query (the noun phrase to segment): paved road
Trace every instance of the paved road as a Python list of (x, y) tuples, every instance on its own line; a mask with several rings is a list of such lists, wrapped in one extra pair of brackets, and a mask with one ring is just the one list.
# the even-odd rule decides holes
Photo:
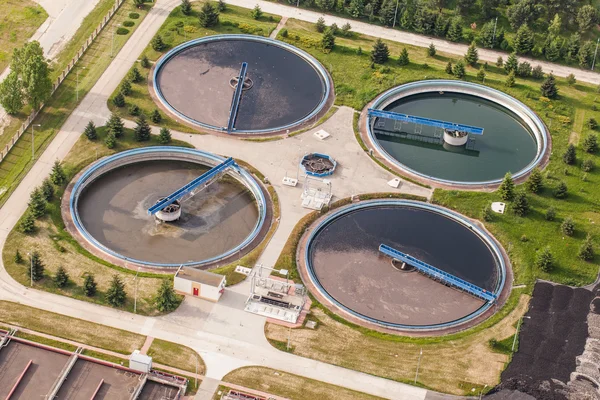
[[(438, 51), (458, 55), (464, 55), (468, 49), (467, 45), (450, 42), (439, 38), (425, 36), (370, 24), (362, 22), (329, 15), (263, 0), (227, 0), (227, 3), (252, 9), (257, 3), (264, 12), (314, 23), (322, 16), (328, 25), (335, 23), (340, 27), (349, 22), (353, 31), (363, 34), (422, 47), (427, 47), (433, 42)], [(540, 64), (545, 72), (552, 72), (557, 76), (565, 77), (572, 73), (578, 81), (583, 81), (595, 84), (600, 84), (600, 75), (591, 71), (531, 59), (524, 57), (520, 57), (521, 61), (527, 61), (534, 66)], [(496, 63), (497, 57), (502, 56), (505, 60), (508, 54), (486, 49), (479, 49), (479, 56), (480, 60)]]
[[(197, 351), (206, 362), (208, 378), (220, 379), (231, 370), (248, 365), (266, 366), (391, 399), (423, 400), (428, 395), (426, 390), (278, 351), (269, 345), (264, 336), (264, 318), (246, 313), (241, 309), (249, 291), (247, 282), (227, 291), (220, 303), (214, 304), (195, 299), (187, 299), (177, 312), (158, 318), (144, 317), (24, 287), (12, 279), (4, 269), (0, 267), (0, 298), (126, 330), (186, 345)], [(359, 147), (352, 136), (352, 109), (342, 108), (326, 125), (333, 135), (329, 141), (320, 144), (309, 131), (294, 138), (275, 142), (257, 143), (210, 136), (189, 135), (173, 132), (176, 137), (189, 140), (201, 148), (238, 156), (255, 165), (269, 176), (275, 184), (282, 206), (281, 224), (260, 261), (271, 266), (295, 223), (307, 211), (300, 207), (300, 188), (283, 188), (278, 183), (285, 173), (293, 174), (299, 156), (306, 150), (322, 146), (340, 159), (340, 171), (333, 184), (335, 194), (340, 197), (364, 191), (379, 191), (390, 190), (386, 183), (392, 176), (378, 168)], [(90, 92), (82, 101), (0, 211), (0, 248), (4, 246), (8, 234), (25, 210), (29, 194), (48, 174), (54, 160), (64, 158), (78, 139), (88, 121), (92, 119), (98, 124), (104, 123), (108, 115), (106, 101), (166, 18), (169, 12), (181, 0), (158, 0), (155, 6)], [(400, 187), (401, 191), (430, 196), (429, 190), (404, 182)]]
[[(72, 38), (84, 19), (94, 8), (98, 4), (99, 0), (34, 0), (48, 12), (48, 18), (38, 29), (30, 39), (39, 41), (44, 51), (45, 56), (50, 59), (54, 59), (67, 42)], [(2, 82), (10, 72), (10, 68), (7, 67), (0, 75), (0, 82)], [(5, 110), (0, 105), (0, 121), (3, 121), (6, 116)]]

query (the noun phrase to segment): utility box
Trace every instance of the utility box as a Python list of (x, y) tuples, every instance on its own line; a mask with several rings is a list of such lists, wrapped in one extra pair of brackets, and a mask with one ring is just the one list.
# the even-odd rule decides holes
[(224, 292), (226, 284), (226, 280), (225, 276), (193, 268), (185, 267), (181, 267), (174, 276), (174, 288), (176, 292), (197, 297), (214, 302), (218, 301)]
[(152, 367), (152, 357), (142, 354), (139, 350), (135, 350), (131, 355), (129, 361), (129, 368), (143, 373), (149, 373)]

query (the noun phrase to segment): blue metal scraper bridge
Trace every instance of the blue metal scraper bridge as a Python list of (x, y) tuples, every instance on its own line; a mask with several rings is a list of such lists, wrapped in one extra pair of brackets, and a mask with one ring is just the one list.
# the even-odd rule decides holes
[(408, 264), (416, 268), (421, 273), (435, 280), (437, 280), (447, 285), (468, 293), (476, 297), (491, 303), (496, 302), (496, 296), (495, 294), (439, 269), (409, 255), (384, 244), (379, 245), (379, 251), (393, 258)]
[(160, 201), (148, 209), (148, 214), (153, 215), (176, 201), (181, 199), (186, 196), (190, 197), (194, 195), (198, 192), (204, 189), (223, 175), (231, 168), (240, 173), (239, 167), (232, 158), (228, 158), (228, 159), (193, 180)]
[(438, 120), (414, 116), (388, 111), (379, 110), (370, 108), (368, 111), (368, 116), (371, 117), (396, 120), (408, 123), (413, 123), (419, 125), (430, 126), (447, 130), (451, 130), (463, 132), (476, 135), (483, 135), (483, 128)]
[(244, 84), (246, 78), (248, 66), (247, 62), (243, 62), (241, 66), (240, 72), (238, 78), (238, 83), (236, 84), (234, 92), (230, 109), (227, 127), (226, 130), (229, 135), (234, 129), (243, 90)]

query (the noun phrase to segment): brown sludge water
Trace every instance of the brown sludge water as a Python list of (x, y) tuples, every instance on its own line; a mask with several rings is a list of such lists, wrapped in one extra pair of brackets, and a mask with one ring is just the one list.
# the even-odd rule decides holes
[(258, 220), (258, 210), (252, 194), (241, 184), (226, 176), (182, 204), (182, 218), (174, 223), (156, 223), (154, 217), (147, 214), (147, 210), (158, 198), (169, 194), (205, 172), (207, 168), (193, 163), (160, 160), (149, 162), (141, 162), (110, 171), (91, 184), (82, 194), (79, 201), (79, 213), (85, 229), (98, 241), (110, 249), (126, 257), (152, 263), (181, 263), (204, 260), (220, 255), (242, 243), (252, 231)]

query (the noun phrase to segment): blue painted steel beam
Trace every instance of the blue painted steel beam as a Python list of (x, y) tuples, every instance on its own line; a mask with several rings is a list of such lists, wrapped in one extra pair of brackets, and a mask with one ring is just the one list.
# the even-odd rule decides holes
[(472, 126), (437, 120), (409, 115), (388, 111), (384, 111), (370, 108), (368, 111), (368, 116), (389, 119), (418, 124), (436, 127), (451, 130), (455, 130), (476, 135), (483, 135), (484, 128)]
[(379, 245), (379, 251), (393, 258), (404, 262), (414, 267), (422, 273), (434, 279), (442, 281), (444, 283), (469, 293), (474, 296), (482, 299), (488, 302), (493, 302), (497, 299), (495, 294), (448, 273), (432, 266), (424, 262), (409, 255), (384, 244)]
[(227, 132), (228, 134), (233, 131), (238, 112), (239, 107), (244, 84), (248, 66), (247, 62), (243, 62), (240, 70), (238, 82), (235, 89), (232, 100), (229, 116), (227, 128)]
[(157, 203), (148, 209), (148, 214), (153, 215), (157, 212), (163, 209), (177, 200), (188, 194), (198, 187), (225, 172), (229, 168), (239, 168), (232, 158), (228, 158), (226, 161), (212, 168), (208, 171), (185, 185), (168, 196), (160, 202)]

